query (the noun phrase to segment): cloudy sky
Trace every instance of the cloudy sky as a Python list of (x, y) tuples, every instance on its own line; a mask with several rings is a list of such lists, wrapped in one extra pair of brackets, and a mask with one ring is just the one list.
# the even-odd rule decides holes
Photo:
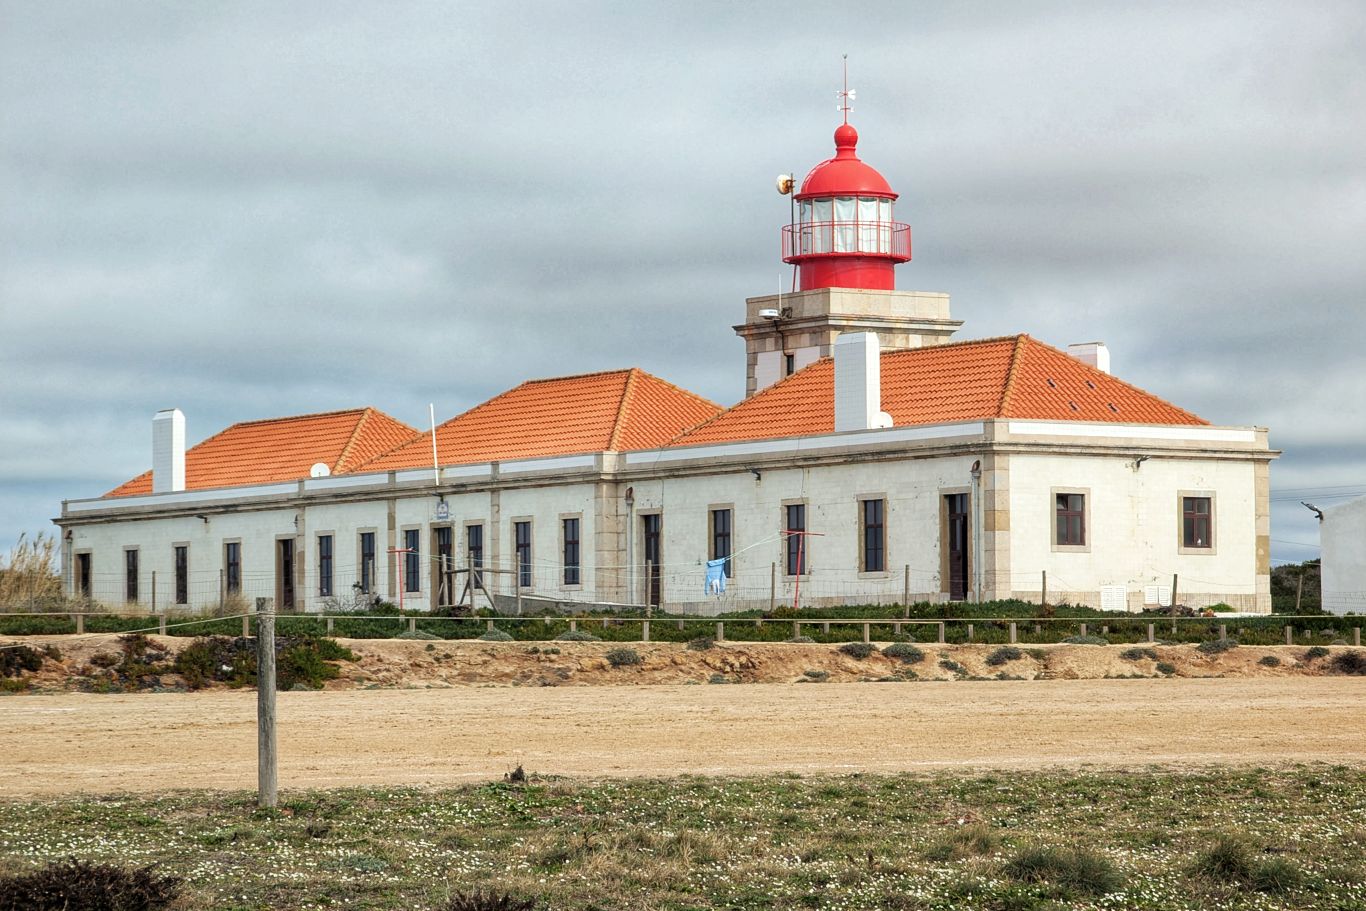
[(1275, 561), (1316, 556), (1317, 526), (1298, 498), (1330, 506), (1366, 486), (1366, 4), (1351, 2), (693, 3), (0, 2), (0, 546), (46, 527), (63, 499), (97, 495), (150, 466), (150, 415), (173, 404), (185, 410), (192, 443), (235, 421), (372, 404), (412, 424), (451, 415), (526, 378), (637, 365), (728, 405), (743, 394), (744, 346), (732, 333), (746, 298), (778, 285), (777, 236), (788, 206), (771, 188), (777, 172), (805, 170), (831, 153), (841, 54), (848, 52), (861, 154), (902, 193), (897, 215), (915, 228), (915, 261), (899, 270), (900, 288), (951, 292), (962, 339), (1025, 331), (1053, 344), (1104, 338), (1117, 374), (1219, 423), (1265, 425), (1284, 456), (1273, 468)]

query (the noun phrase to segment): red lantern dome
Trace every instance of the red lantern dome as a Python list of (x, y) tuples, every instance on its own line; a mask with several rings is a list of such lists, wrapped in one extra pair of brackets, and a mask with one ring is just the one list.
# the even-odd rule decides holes
[(809, 172), (795, 198), (799, 209), (798, 222), (783, 229), (783, 260), (800, 267), (800, 287), (803, 291), (830, 287), (878, 290), (895, 290), (895, 265), (910, 260), (910, 227), (893, 220), (892, 207), (897, 195), (880, 173), (856, 157), (857, 130), (846, 122), (835, 130), (836, 156), (817, 165)]

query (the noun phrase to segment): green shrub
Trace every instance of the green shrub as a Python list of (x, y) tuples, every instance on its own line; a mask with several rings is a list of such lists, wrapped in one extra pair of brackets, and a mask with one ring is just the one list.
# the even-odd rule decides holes
[(1175, 675), (1177, 671), (1176, 666), (1168, 662), (1158, 662), (1155, 666), (1155, 670), (1164, 675), (1169, 677)]
[(537, 901), (520, 899), (509, 894), (491, 891), (475, 890), (467, 893), (461, 892), (451, 897), (440, 911), (533, 911)]
[(556, 640), (561, 641), (592, 642), (601, 641), (601, 638), (591, 633), (580, 630), (570, 630), (555, 636)]
[(708, 684), (729, 684), (731, 680), (721, 673), (714, 673), (708, 680)]
[(906, 664), (913, 664), (922, 662), (925, 657), (924, 652), (914, 645), (903, 642), (896, 642), (883, 649), (883, 654), (889, 657), (897, 659)]
[(27, 646), (20, 645), (10, 648), (0, 649), (0, 677), (16, 677), (22, 672), (27, 671), (31, 672), (39, 670), (42, 664), (42, 655), (37, 651)]
[(0, 677), (0, 693), (18, 693), (27, 691), (30, 686), (30, 681), (22, 678), (14, 678)]
[(394, 639), (407, 640), (422, 640), (426, 641), (433, 640), (440, 640), (442, 637), (428, 631), (417, 629), (418, 630), (405, 631), (395, 636)]
[(1366, 651), (1356, 650), (1347, 650), (1339, 653), (1333, 658), (1330, 666), (1335, 673), (1349, 675), (1366, 675)]
[(1232, 606), (1226, 603), (1221, 602), (1209, 606), (1208, 610), (1214, 613), (1233, 613), (1237, 611)]
[(1306, 650), (1302, 657), (1302, 661), (1311, 662), (1321, 658), (1326, 657), (1332, 653), (1328, 648), (1321, 646), (1313, 646)]
[(990, 855), (998, 850), (1001, 844), (1001, 838), (990, 826), (983, 823), (975, 823), (957, 827), (952, 832), (933, 843), (925, 852), (926, 859), (939, 862), (952, 861), (959, 861), (972, 856)]
[(1125, 660), (1134, 661), (1145, 660), (1143, 659), (1157, 660), (1158, 656), (1157, 652), (1153, 648), (1147, 647), (1134, 647), (1123, 650), (1120, 654), (1120, 657)]
[(1060, 641), (1065, 644), (1106, 646), (1109, 645), (1108, 640), (1102, 637), (1088, 634), (1084, 636), (1080, 635), (1076, 635), (1064, 638)]
[(965, 667), (956, 661), (947, 658), (939, 661), (939, 665), (942, 669), (947, 670), (958, 675), (966, 675), (967, 671)]
[(804, 635), (798, 635), (789, 638), (784, 641), (790, 644), (814, 644), (815, 641), (812, 637)]
[(1206, 654), (1219, 654), (1238, 647), (1239, 645), (1238, 641), (1230, 638), (1224, 638), (1200, 642), (1196, 647), (1199, 652)]
[(1122, 876), (1114, 865), (1104, 856), (1079, 848), (1032, 847), (1024, 850), (1005, 865), (1005, 873), (1012, 878), (1025, 882), (1039, 882), (1050, 883), (1060, 887), (1066, 892), (1097, 896), (1118, 890), (1123, 882)]
[(803, 672), (803, 675), (807, 680), (815, 682), (823, 682), (829, 678), (829, 672), (824, 670), (814, 669), (808, 669)]
[(182, 881), (178, 878), (156, 874), (152, 867), (128, 868), (112, 865), (90, 863), (74, 859), (52, 863), (37, 871), (0, 878), (0, 911), (155, 911), (170, 906), (179, 896)]
[(605, 655), (606, 659), (612, 667), (618, 667), (638, 665), (642, 662), (641, 656), (633, 649), (624, 647), (610, 649)]
[(1003, 646), (992, 652), (985, 660), (986, 664), (994, 667), (1003, 665), (1011, 661), (1019, 660), (1025, 657), (1024, 652), (1019, 648), (1012, 646)]
[[(167, 671), (181, 675), (189, 689), (199, 689), (215, 682), (234, 687), (255, 687), (257, 676), (256, 641), (250, 639), (213, 636), (198, 638), (178, 654)], [(312, 637), (281, 637), (276, 640), (277, 690), (290, 690), (299, 687), (318, 690), (326, 680), (336, 679), (341, 673), (330, 661), (355, 661), (355, 653), (331, 639)], [(118, 669), (125, 674), (141, 673), (145, 666), (125, 661)]]
[(513, 641), (515, 637), (501, 629), (494, 628), (486, 631), (477, 638), (481, 641), (502, 642)]
[(862, 642), (848, 642), (838, 647), (838, 651), (857, 660), (862, 660), (867, 658), (877, 651), (876, 647), (870, 643)]
[(1190, 874), (1260, 892), (1281, 892), (1299, 885), (1304, 880), (1300, 870), (1283, 858), (1264, 858), (1255, 853), (1245, 841), (1228, 835), (1218, 835), (1211, 845), (1197, 854), (1190, 867)]
[(1267, 667), (1278, 667), (1281, 665), (1281, 661), (1277, 656), (1271, 655), (1266, 655), (1259, 659), (1259, 665)]
[(709, 650), (713, 648), (715, 644), (714, 640), (710, 637), (703, 636), (689, 640), (686, 645), (686, 649), (700, 651)]

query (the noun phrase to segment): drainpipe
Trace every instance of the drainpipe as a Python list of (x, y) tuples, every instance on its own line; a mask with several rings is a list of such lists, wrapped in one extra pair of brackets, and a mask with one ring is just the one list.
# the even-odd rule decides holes
[(635, 588), (634, 537), (634, 492), (633, 487), (627, 487), (625, 494), (625, 500), (628, 512), (626, 535), (627, 586), (625, 599), (627, 604), (634, 604)]
[(972, 489), (972, 573), (974, 589), (974, 598), (977, 603), (982, 602), (982, 534), (981, 523), (982, 519), (981, 492), (981, 460), (976, 460), (971, 467)]

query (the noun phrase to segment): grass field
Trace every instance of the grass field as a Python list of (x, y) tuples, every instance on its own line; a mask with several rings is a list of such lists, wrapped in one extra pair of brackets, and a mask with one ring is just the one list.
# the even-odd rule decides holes
[(158, 866), (187, 880), (186, 907), (231, 911), (329, 908), (436, 909), (452, 891), (485, 884), (539, 900), (548, 909), (1003, 909), (1141, 908), (1366, 909), (1366, 769), (1303, 765), (1280, 770), (809, 777), (631, 779), (590, 782), (531, 778), (527, 784), (490, 783), (449, 790), (334, 790), (286, 794), (278, 811), (257, 811), (250, 794), (189, 793), (159, 798), (77, 798), (0, 804), (0, 872), (17, 872), (65, 856)]

